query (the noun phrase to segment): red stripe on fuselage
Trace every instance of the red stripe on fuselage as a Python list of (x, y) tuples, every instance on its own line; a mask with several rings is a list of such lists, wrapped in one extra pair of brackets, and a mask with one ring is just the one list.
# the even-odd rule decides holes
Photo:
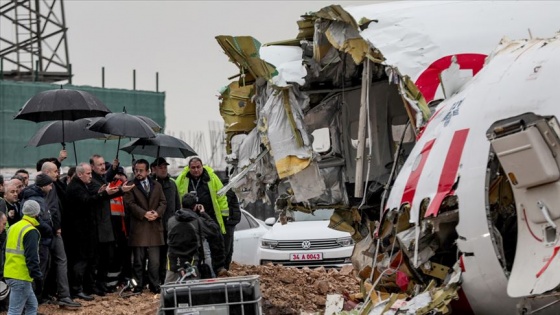
[(437, 216), (441, 203), (446, 196), (452, 194), (452, 188), (456, 180), (459, 165), (462, 155), (463, 149), (470, 129), (455, 130), (443, 167), (438, 186), (438, 190), (431, 203), (424, 217), (433, 216)]
[(412, 204), (416, 191), (420, 176), (435, 141), (434, 138), (425, 144), (421, 152), (421, 159), (419, 163), (416, 168), (410, 174), (405, 187), (402, 198), (401, 204), (406, 203)]

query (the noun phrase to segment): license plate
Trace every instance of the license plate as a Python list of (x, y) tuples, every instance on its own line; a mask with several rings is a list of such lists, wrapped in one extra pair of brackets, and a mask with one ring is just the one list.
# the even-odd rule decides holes
[(290, 255), (290, 261), (303, 261), (322, 260), (323, 258), (322, 253), (293, 253), (291, 254)]

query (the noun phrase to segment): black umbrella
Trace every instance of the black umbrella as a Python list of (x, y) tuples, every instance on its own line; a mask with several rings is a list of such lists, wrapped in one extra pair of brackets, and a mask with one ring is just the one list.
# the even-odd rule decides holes
[(124, 145), (119, 149), (131, 154), (135, 154), (156, 157), (163, 157), (184, 158), (198, 154), (186, 143), (182, 140), (169, 135), (162, 134), (158, 134), (153, 138), (142, 138), (134, 140)]
[[(121, 113), (110, 113), (103, 117), (91, 122), (87, 127), (89, 130), (111, 135), (118, 136), (118, 147), (120, 147), (120, 141), (121, 137), (140, 138), (151, 138), (157, 136), (146, 122), (134, 115), (127, 114), (125, 111)], [(118, 159), (118, 148), (116, 158)]]
[(14, 117), (14, 119), (21, 119), (35, 122), (39, 122), (57, 120), (74, 120), (91, 117), (102, 117), (111, 112), (98, 98), (88, 92), (76, 90), (65, 89), (50, 90), (41, 92), (30, 98)]
[[(101, 117), (111, 112), (100, 100), (93, 95), (84, 91), (66, 89), (62, 89), (50, 90), (41, 92), (30, 98), (14, 117), (14, 119), (18, 119), (27, 120), (35, 122), (54, 121), (72, 121), (84, 118), (93, 117)], [(61, 123), (61, 128), (62, 138), (65, 139), (65, 125)]]
[(152, 119), (148, 117), (139, 115), (135, 115), (139, 118), (145, 122), (151, 127), (154, 132), (160, 132), (162, 129), (163, 128)]
[[(86, 118), (85, 118), (74, 121), (55, 121), (42, 126), (32, 137), (27, 144), (27, 146), (32, 146), (36, 147), (48, 144), (61, 143), (65, 147), (65, 142), (73, 142), (74, 152), (77, 166), (77, 156), (74, 142), (80, 140), (98, 138), (102, 138), (106, 136), (102, 133), (96, 132), (86, 129), (87, 124), (92, 120)], [(67, 132), (61, 133), (62, 128)]]
[[(149, 117), (138, 115), (131, 115), (139, 118), (147, 124), (154, 132), (155, 133), (162, 131), (162, 127)], [(117, 135), (105, 135), (104, 140), (114, 140), (119, 138), (119, 136)], [(94, 123), (98, 120), (104, 118), (102, 117), (91, 118), (92, 124)], [(128, 138), (133, 138), (131, 137), (130, 137)]]

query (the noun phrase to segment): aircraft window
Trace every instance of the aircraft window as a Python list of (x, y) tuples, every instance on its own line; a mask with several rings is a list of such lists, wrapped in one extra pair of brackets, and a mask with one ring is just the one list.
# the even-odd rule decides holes
[(329, 130), (327, 127), (323, 128), (317, 129), (312, 132), (313, 140), (313, 150), (319, 153), (324, 153), (329, 151), (331, 147), (331, 142)]

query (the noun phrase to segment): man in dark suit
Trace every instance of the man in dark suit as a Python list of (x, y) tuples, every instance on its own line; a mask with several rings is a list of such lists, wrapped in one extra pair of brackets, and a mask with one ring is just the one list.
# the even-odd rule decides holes
[(108, 200), (116, 196), (117, 193), (124, 193), (130, 191), (135, 185), (125, 185), (118, 187), (110, 187), (105, 185), (96, 191), (91, 191), (90, 186), (92, 179), (92, 170), (89, 163), (82, 163), (76, 167), (76, 175), (67, 186), (67, 195), (68, 209), (65, 213), (65, 217), (68, 221), (67, 241), (69, 261), (70, 261), (71, 287), (72, 292), (75, 297), (86, 300), (93, 300), (93, 297), (84, 293), (84, 285), (88, 290), (94, 287), (94, 279), (93, 268), (95, 264), (96, 247), (98, 239), (96, 221), (96, 213), (99, 209), (99, 202), (106, 199)]
[(144, 159), (139, 159), (134, 164), (135, 188), (125, 194), (124, 197), (125, 206), (130, 216), (130, 223), (129, 246), (131, 247), (133, 255), (133, 275), (139, 284), (135, 289), (136, 292), (141, 292), (144, 286), (143, 279), (143, 273), (146, 257), (148, 258), (148, 275), (150, 291), (153, 293), (159, 293), (160, 288), (159, 267), (159, 256), (160, 246), (164, 245), (163, 226), (162, 221), (166, 208), (167, 203), (165, 197), (161, 184), (149, 177), (149, 163)]

